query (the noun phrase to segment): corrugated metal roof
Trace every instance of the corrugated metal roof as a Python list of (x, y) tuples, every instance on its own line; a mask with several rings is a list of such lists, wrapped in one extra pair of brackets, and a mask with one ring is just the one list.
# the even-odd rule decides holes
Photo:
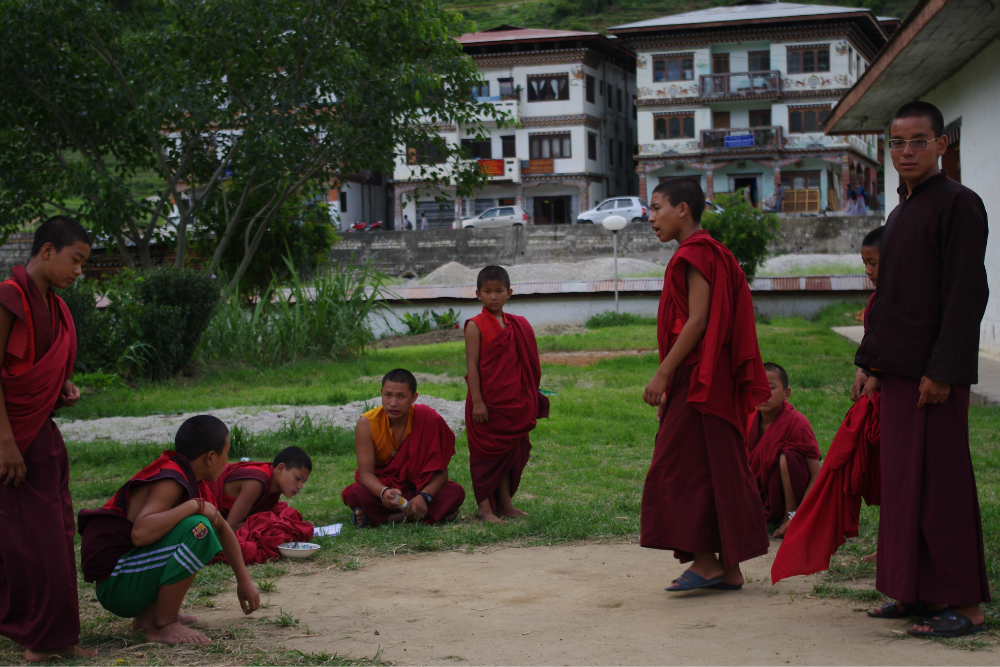
[(608, 29), (613, 31), (662, 26), (666, 27), (721, 22), (739, 22), (766, 19), (795, 18), (799, 17), (833, 15), (847, 13), (855, 13), (868, 11), (864, 8), (815, 5), (777, 2), (773, 3), (723, 6), (665, 16), (617, 26)]
[(517, 28), (519, 29), (488, 31), (462, 34), (458, 39), (463, 45), (515, 40), (532, 40), (557, 38), (590, 37), (598, 36), (600, 33), (541, 29)]
[[(757, 277), (750, 286), (752, 292), (841, 291), (873, 291), (874, 286), (865, 275), (839, 275), (835, 276), (766, 277)], [(570, 282), (535, 282), (513, 283), (514, 294), (522, 296), (597, 293), (610, 293), (614, 291), (614, 279)], [(475, 284), (454, 286), (403, 286), (388, 288), (387, 300), (475, 299)], [(619, 293), (661, 293), (663, 284), (663, 278), (619, 279)]]

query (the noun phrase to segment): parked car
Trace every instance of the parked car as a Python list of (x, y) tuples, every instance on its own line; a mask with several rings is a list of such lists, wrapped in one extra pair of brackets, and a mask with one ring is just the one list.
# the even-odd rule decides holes
[[(527, 224), (527, 216), (523, 208), (519, 206), (504, 206), (487, 209), (477, 216), (463, 219), (461, 223), (463, 229), (520, 226)], [(455, 228), (457, 223), (453, 223), (452, 227)]]
[(631, 222), (643, 222), (647, 220), (649, 209), (646, 203), (638, 197), (614, 197), (602, 201), (597, 207), (579, 214), (577, 223), (588, 223), (601, 224), (609, 215), (619, 215)]

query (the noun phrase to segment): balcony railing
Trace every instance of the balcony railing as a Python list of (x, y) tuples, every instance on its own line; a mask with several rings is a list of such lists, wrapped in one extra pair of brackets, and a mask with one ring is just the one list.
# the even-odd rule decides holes
[[(509, 120), (519, 120), (519, 111), (520, 101), (518, 96), (510, 95), (498, 95), (490, 97), (477, 97), (476, 100), (481, 103), (487, 103), (493, 106), (496, 111), (510, 115)], [(477, 114), (477, 120), (484, 121), (492, 121), (495, 119), (488, 113), (485, 112)]]
[[(731, 150), (741, 148), (781, 148), (783, 144), (782, 137), (782, 128), (778, 126), (763, 126), (765, 127), (706, 130), (701, 131), (701, 146), (703, 150)], [(728, 144), (725, 138), (730, 137)], [(746, 137), (752, 136), (752, 141)]]
[(703, 75), (700, 78), (701, 97), (706, 98), (730, 96), (745, 97), (775, 95), (780, 92), (781, 80), (780, 72), (775, 70), (738, 73)]

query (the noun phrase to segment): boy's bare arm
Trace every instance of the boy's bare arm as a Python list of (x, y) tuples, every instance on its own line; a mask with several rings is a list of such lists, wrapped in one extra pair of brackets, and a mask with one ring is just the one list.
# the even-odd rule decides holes
[[(129, 507), (129, 518), (133, 521), (132, 541), (135, 546), (143, 546), (154, 543), (169, 533), (181, 520), (198, 513), (199, 503), (194, 498), (183, 502), (184, 489), (177, 481), (170, 479), (162, 479), (148, 485), (133, 501), (139, 501), (142, 505), (133, 513), (134, 508)], [(203, 514), (214, 527), (221, 518), (215, 506), (206, 502)]]
[(644, 401), (651, 406), (658, 406), (665, 393), (670, 377), (683, 360), (688, 356), (701, 339), (707, 327), (710, 306), (711, 288), (707, 280), (699, 271), (689, 264), (686, 271), (688, 295), (689, 316), (673, 346), (646, 387), (644, 394)]
[(230, 564), (237, 581), (237, 594), (242, 609), (245, 614), (249, 614), (256, 610), (260, 605), (259, 593), (247, 570), (238, 541), (233, 530), (226, 521), (219, 521), (216, 530), (226, 561)]
[(814, 485), (821, 468), (821, 464), (820, 460), (806, 457), (806, 462), (810, 477), (809, 482), (803, 494), (803, 499), (807, 496)]
[(480, 377), (478, 367), (480, 356), (481, 334), (475, 322), (468, 322), (466, 327), (464, 336), (465, 340), (467, 367), (467, 379), (471, 398), (473, 402), (472, 416), (474, 421), (482, 423), (488, 421), (488, 410), (482, 397)]
[[(6, 486), (12, 484), (16, 488), (23, 482), (26, 476), (26, 466), (19, 450), (18, 450), (6, 410), (2, 386), (0, 388), (0, 478)], [(15, 320), (14, 314), (5, 307), (0, 306), (0, 347), (6, 355), (6, 348), (10, 333)]]
[(238, 530), (245, 522), (252, 508), (266, 491), (263, 483), (258, 480), (252, 479), (240, 480), (240, 491), (226, 519), (226, 521), (233, 531)]
[(398, 494), (402, 492), (398, 489), (388, 489), (374, 473), (375, 461), (375, 447), (370, 424), (366, 418), (362, 416), (358, 421), (355, 433), (357, 458), (358, 462), (358, 481), (372, 494), (380, 497), (384, 506), (391, 509), (398, 508), (391, 500)]

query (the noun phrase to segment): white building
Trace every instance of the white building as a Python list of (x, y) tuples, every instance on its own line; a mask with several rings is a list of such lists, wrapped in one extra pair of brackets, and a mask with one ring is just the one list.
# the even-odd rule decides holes
[[(455, 124), (440, 126), (438, 131), (450, 145), (462, 145), (492, 175), (490, 184), (470, 199), (456, 197), (454, 190), (433, 191), (421, 187), (418, 201), (411, 194), (420, 186), (417, 162), (435, 158), (413, 154), (399, 158), (393, 178), (396, 228), (400, 228), (404, 213), (413, 222), (425, 213), (431, 228), (448, 227), (463, 216), (472, 216), (494, 206), (522, 205), (532, 224), (574, 223), (578, 214), (606, 197), (633, 194), (637, 188), (633, 150), (636, 140), (635, 55), (615, 41), (597, 33), (500, 27), (459, 37), (465, 52), (474, 60), (485, 80), (479, 92), (480, 98), (511, 114), (516, 122), (514, 127), (498, 128), (496, 122), (484, 122), (491, 137), (486, 142), (471, 139), (472, 129)], [(442, 194), (455, 204), (442, 207), (433, 197)]]
[(332, 223), (338, 231), (345, 232), (354, 224), (362, 221), (368, 223), (381, 221), (385, 230), (392, 224), (385, 177), (382, 173), (367, 171), (362, 174), (346, 175), (341, 183), (336, 183), (329, 190), (327, 199)]
[(813, 212), (842, 209), (850, 182), (862, 183), (870, 194), (877, 192), (878, 134), (832, 137), (823, 133), (823, 123), (833, 106), (859, 78), (887, 39), (887, 31), (899, 23), (893, 19), (879, 19), (868, 9), (743, 0), (737, 4), (651, 19), (609, 29), (637, 52), (639, 196), (644, 197), (664, 178), (698, 177), (709, 198), (716, 193), (748, 188), (756, 204), (773, 194), (777, 181), (785, 184), (784, 212)]
[[(920, 99), (936, 105), (944, 116), (950, 146), (941, 163), (951, 177), (975, 191), (983, 200), (993, 226), (1000, 220), (1000, 189), (998, 185), (1000, 162), (995, 136), (1000, 105), (1000, 41), (1000, 6), (976, 0), (924, 0), (917, 5), (872, 64), (870, 69), (834, 109), (828, 123), (828, 132), (847, 133), (886, 131), (894, 111), (905, 102)], [(995, 232), (989, 236), (986, 258), (990, 297), (981, 330), (981, 350), (1000, 356), (1000, 239)], [(900, 201), (894, 191), (901, 183), (887, 152), (885, 160), (886, 209), (890, 210)]]

